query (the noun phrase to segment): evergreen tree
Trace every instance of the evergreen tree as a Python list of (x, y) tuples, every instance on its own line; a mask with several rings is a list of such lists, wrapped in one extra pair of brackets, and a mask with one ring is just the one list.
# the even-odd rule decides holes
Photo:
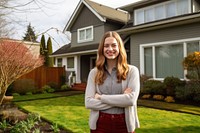
[(46, 48), (45, 44), (46, 45), (44, 33), (41, 38), (40, 45), (40, 55), (43, 55), (44, 57)]
[(27, 41), (36, 42), (37, 37), (36, 36), (34, 31), (33, 28), (29, 22), (29, 25), (27, 26), (27, 30), (24, 37), (23, 38), (24, 41)]
[(46, 45), (45, 35), (43, 34), (41, 38), (40, 47), (40, 56), (41, 54), (44, 58), (44, 65), (47, 66), (48, 66), (48, 51)]
[(52, 46), (52, 42), (50, 37), (49, 36), (47, 43), (47, 53), (48, 59), (47, 63), (49, 67), (53, 67), (53, 58), (48, 56), (51, 55), (53, 51)]

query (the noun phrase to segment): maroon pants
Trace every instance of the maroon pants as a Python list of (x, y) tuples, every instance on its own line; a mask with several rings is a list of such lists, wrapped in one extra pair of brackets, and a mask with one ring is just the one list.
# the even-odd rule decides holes
[(91, 133), (128, 133), (125, 120), (125, 114), (109, 114), (100, 112), (98, 121), (97, 122), (97, 129), (95, 130), (91, 130)]

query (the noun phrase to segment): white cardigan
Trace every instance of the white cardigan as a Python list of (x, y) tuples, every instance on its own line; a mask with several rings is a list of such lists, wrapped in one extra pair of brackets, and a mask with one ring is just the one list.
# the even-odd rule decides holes
[[(91, 110), (90, 113), (89, 123), (90, 129), (94, 130), (96, 129), (96, 125), (99, 115), (99, 110), (103, 110), (108, 109), (114, 107), (124, 107), (125, 109), (125, 118), (128, 132), (133, 132), (135, 129), (140, 127), (139, 121), (137, 113), (137, 101), (140, 89), (140, 78), (138, 68), (134, 66), (130, 65), (129, 66), (129, 71), (127, 76), (128, 76), (126, 80), (122, 80), (122, 87), (123, 89), (130, 88), (134, 91), (131, 92), (133, 93), (127, 94), (105, 95), (100, 92), (98, 85), (95, 84), (95, 77), (97, 70), (96, 68), (92, 69), (89, 74), (86, 88), (85, 97), (85, 104), (86, 108)], [(94, 97), (96, 93), (102, 94), (101, 99), (102, 100), (94, 99)]]

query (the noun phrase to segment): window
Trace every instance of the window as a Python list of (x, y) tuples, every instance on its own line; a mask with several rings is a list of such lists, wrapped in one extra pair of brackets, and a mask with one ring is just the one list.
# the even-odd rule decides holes
[(74, 68), (74, 57), (68, 57), (67, 60), (67, 68)]
[(57, 61), (57, 67), (62, 67), (62, 58), (58, 58)]
[(162, 79), (168, 76), (172, 76), (184, 79), (187, 72), (184, 71), (182, 64), (184, 57), (185, 56), (192, 52), (196, 51), (200, 51), (200, 38), (195, 38), (193, 39), (178, 40), (176, 41), (164, 42), (152, 44), (144, 44), (139, 47), (143, 48), (141, 50), (141, 73), (154, 78), (158, 79)]
[(158, 4), (151, 6), (143, 8), (136, 10), (135, 9), (134, 19), (135, 25), (136, 25), (140, 24), (154, 21), (158, 20), (172, 17), (189, 13), (191, 12), (191, 1), (189, 0), (172, 0), (170, 1), (164, 2), (160, 4)]
[(182, 62), (183, 58), (183, 44), (175, 44), (171, 45), (167, 45), (157, 46), (155, 48), (155, 60), (156, 74), (156, 78), (162, 78), (168, 76), (172, 76), (182, 78), (184, 77), (183, 72)]
[(90, 27), (81, 28), (83, 29), (78, 29), (78, 43), (90, 41), (94, 40), (93, 39), (93, 26), (88, 26)]

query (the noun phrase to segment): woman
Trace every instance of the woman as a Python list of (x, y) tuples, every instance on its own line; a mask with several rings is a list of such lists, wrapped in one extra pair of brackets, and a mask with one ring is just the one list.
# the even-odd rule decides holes
[(139, 93), (140, 86), (139, 77), (139, 72), (137, 68), (133, 66), (127, 64), (127, 58), (126, 53), (123, 42), (118, 33), (111, 31), (106, 33), (105, 33), (99, 45), (97, 59), (96, 63), (96, 67), (90, 71), (87, 84), (85, 96), (85, 104), (86, 108), (90, 109), (90, 115), (89, 122), (90, 128), (91, 133), (134, 133), (135, 128), (139, 128), (139, 122), (137, 114), (137, 101)]

